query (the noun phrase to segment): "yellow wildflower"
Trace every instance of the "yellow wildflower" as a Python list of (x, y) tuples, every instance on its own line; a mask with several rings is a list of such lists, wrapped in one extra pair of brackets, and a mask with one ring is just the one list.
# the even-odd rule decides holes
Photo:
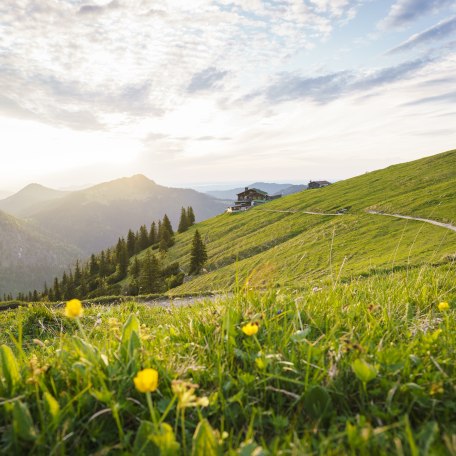
[(449, 309), (449, 305), (448, 302), (440, 302), (438, 305), (438, 309), (441, 311), (445, 311)]
[(158, 386), (158, 373), (155, 369), (147, 368), (145, 370), (139, 371), (137, 375), (134, 379), (134, 383), (137, 390), (143, 393), (152, 392), (156, 390)]
[(248, 323), (242, 327), (242, 331), (248, 336), (250, 336), (254, 335), (258, 332), (259, 328), (259, 323), (257, 322), (251, 322), (249, 323)]
[(81, 301), (77, 299), (73, 299), (66, 302), (65, 315), (70, 318), (77, 318), (81, 316), (83, 312), (83, 309)]

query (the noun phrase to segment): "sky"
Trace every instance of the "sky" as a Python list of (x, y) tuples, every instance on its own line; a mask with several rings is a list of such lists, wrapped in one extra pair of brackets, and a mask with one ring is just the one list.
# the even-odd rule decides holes
[(161, 184), (175, 186), (223, 184), (258, 181), (304, 183), (311, 179), (336, 180), (456, 148), (456, 2), (452, 0), (4, 0), (0, 1), (0, 191), (16, 191), (33, 181), (55, 188), (77, 188), (141, 172)]

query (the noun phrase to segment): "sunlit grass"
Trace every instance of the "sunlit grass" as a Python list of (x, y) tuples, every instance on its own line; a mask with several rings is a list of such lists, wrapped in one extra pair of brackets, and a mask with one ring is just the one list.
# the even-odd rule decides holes
[(300, 289), (257, 291), (244, 287), (230, 297), (186, 307), (162, 308), (133, 303), (88, 307), (75, 318), (65, 317), (65, 309), (40, 305), (0, 313), (2, 348), (0, 354), (0, 454), (235, 454), (453, 454), (456, 450), (456, 398), (455, 339), (456, 282), (453, 264), (369, 277), (344, 284), (328, 282), (325, 286)]

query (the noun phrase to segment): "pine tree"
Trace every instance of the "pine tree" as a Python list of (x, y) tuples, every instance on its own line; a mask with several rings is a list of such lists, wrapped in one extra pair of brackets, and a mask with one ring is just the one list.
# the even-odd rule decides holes
[(106, 277), (107, 273), (107, 265), (106, 258), (104, 250), (102, 250), (100, 254), (99, 266), (98, 269), (100, 277)]
[(127, 246), (128, 256), (131, 257), (134, 255), (135, 251), (135, 245), (137, 241), (136, 237), (134, 232), (130, 229), (128, 232), (127, 239)]
[(144, 259), (141, 263), (140, 268), (141, 271), (139, 281), (140, 289), (140, 293), (151, 293), (155, 292), (160, 291), (161, 287), (161, 279), (160, 268), (158, 260), (154, 254), (153, 256), (149, 250)]
[(61, 294), (59, 281), (57, 277), (54, 280), (53, 290), (54, 298), (55, 301), (60, 301), (62, 300), (62, 296)]
[(187, 213), (188, 225), (189, 227), (193, 225), (194, 225), (195, 221), (195, 215), (192, 207), (190, 205), (187, 209)]
[(174, 234), (169, 218), (165, 213), (163, 220), (159, 225), (159, 247), (161, 251), (167, 251), (170, 246), (174, 245)]
[(149, 235), (147, 229), (145, 225), (140, 226), (138, 242), (139, 246), (139, 251), (141, 251), (145, 249), (149, 246)]
[(157, 238), (157, 231), (155, 222), (152, 222), (149, 234), (149, 243), (151, 246), (157, 243), (158, 239)]
[(127, 245), (123, 237), (118, 241), (116, 248), (116, 256), (117, 264), (116, 268), (118, 273), (118, 280), (122, 279), (126, 276), (128, 267), (128, 256)]
[(135, 279), (138, 279), (140, 274), (140, 263), (137, 256), (135, 256), (135, 257), (129, 271), (130, 275)]
[(169, 232), (171, 236), (174, 236), (174, 232), (170, 221), (167, 215), (165, 214), (163, 218), (162, 224), (162, 228), (164, 228)]
[(74, 280), (73, 284), (75, 288), (78, 288), (80, 286), (81, 282), (82, 275), (81, 270), (79, 265), (79, 261), (77, 260), (76, 262), (74, 276)]
[(190, 264), (190, 274), (199, 274), (207, 260), (207, 254), (205, 246), (203, 242), (200, 234), (198, 230), (196, 230), (193, 238), (192, 245)]
[(181, 209), (180, 222), (179, 220), (178, 232), (181, 233), (185, 232), (188, 228), (190, 224), (189, 221), (187, 212), (183, 206)]
[(159, 250), (162, 252), (166, 252), (171, 245), (173, 245), (174, 242), (170, 234), (166, 229), (162, 229), (162, 232), (160, 238), (159, 246)]
[[(93, 254), (92, 254), (90, 259), (89, 268), (89, 273), (91, 276), (96, 275), (99, 271), (99, 265), (96, 256)], [(104, 256), (104, 251), (103, 254)]]

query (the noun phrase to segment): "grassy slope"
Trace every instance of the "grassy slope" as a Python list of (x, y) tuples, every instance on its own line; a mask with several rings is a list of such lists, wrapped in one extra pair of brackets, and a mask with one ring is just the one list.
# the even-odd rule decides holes
[[(135, 391), (132, 377), (144, 366), (159, 370), (159, 390), (151, 394), (160, 418), (173, 397), (170, 384), (174, 378), (200, 384), (197, 395), (209, 397), (209, 406), (196, 413), (196, 409), (188, 409), (182, 422), (174, 402), (164, 420), (174, 429), (176, 441), (190, 454), (192, 436), (200, 419), (207, 418), (213, 428), (226, 433), (222, 446), (226, 454), (372, 454), (379, 455), (402, 454), (440, 455), (456, 453), (456, 399), (455, 342), (456, 336), (454, 264), (358, 280), (313, 292), (308, 289), (297, 292), (270, 291), (261, 295), (249, 291), (217, 302), (167, 310), (132, 304), (87, 308), (81, 322), (87, 337), (57, 309), (38, 306), (0, 313), (0, 342), (13, 346), (18, 360), (18, 370), (13, 382), (0, 368), (0, 454), (113, 454), (160, 454), (156, 452), (133, 453), (141, 441), (140, 420), (151, 421), (145, 395)], [(120, 327), (133, 312), (140, 320), (142, 347), (129, 359), (119, 346)], [(364, 386), (353, 371), (352, 364), (358, 358), (375, 367), (373, 379)], [(240, 328), (248, 321), (259, 321), (260, 328), (256, 339), (244, 335)], [(209, 449), (217, 444), (210, 430), (199, 441), (207, 446), (199, 454), (216, 455)], [(450, 302), (450, 309), (441, 313), (436, 305), (443, 300)], [(22, 341), (15, 347), (8, 333)], [(50, 366), (45, 373), (38, 370), (45, 365)], [(152, 438), (156, 434), (149, 423)], [(261, 452), (258, 445), (271, 453)]]
[[(224, 214), (196, 225), (206, 240), (209, 258), (207, 266), (208, 273), (196, 278), (173, 291), (180, 292), (225, 289), (233, 286), (237, 276), (243, 282), (256, 267), (255, 280), (262, 281), (262, 275), (267, 275), (268, 281), (296, 286), (306, 279), (318, 279), (332, 273), (334, 277), (348, 278), (382, 269), (402, 266), (444, 261), (447, 256), (456, 253), (456, 235), (448, 230), (419, 222), (401, 220), (366, 214), (366, 210), (370, 209), (456, 222), (456, 150), (439, 155), (391, 167), (337, 183), (323, 189), (301, 192), (240, 214)], [(177, 242), (168, 254), (168, 261), (180, 261), (184, 268), (188, 266), (190, 246), (195, 227), (182, 235), (177, 236)], [(276, 210), (288, 210), (333, 212), (341, 208), (349, 208), (348, 214), (338, 217), (272, 212)]]

